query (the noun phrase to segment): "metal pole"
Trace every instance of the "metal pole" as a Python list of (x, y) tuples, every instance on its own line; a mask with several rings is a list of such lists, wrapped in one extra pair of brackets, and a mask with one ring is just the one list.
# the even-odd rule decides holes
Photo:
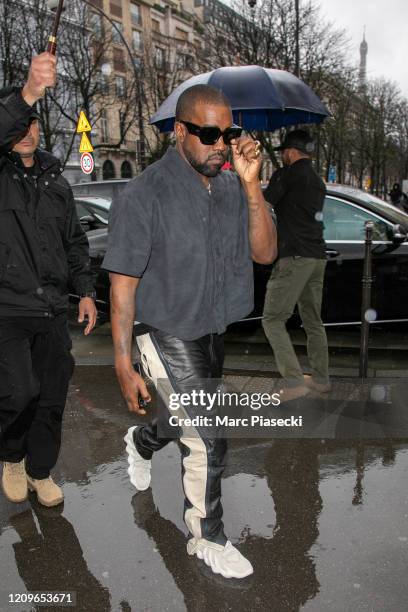
[(297, 77), (300, 77), (300, 50), (299, 46), (300, 26), (300, 17), (299, 0), (295, 0), (295, 54), (296, 52), (295, 59), (295, 73)]
[(359, 374), (362, 379), (367, 378), (368, 360), (368, 353), (369, 331), (370, 322), (367, 313), (371, 305), (371, 289), (373, 280), (372, 275), (372, 253), (371, 249), (374, 226), (374, 222), (368, 221), (365, 225), (365, 247), (364, 264), (362, 280), (362, 294), (361, 317), (360, 355), (360, 361)]

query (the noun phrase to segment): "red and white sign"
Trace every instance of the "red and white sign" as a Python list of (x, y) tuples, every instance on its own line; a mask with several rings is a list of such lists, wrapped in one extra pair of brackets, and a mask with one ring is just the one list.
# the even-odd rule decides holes
[(94, 168), (94, 161), (92, 155), (86, 152), (82, 154), (80, 164), (81, 162), (81, 167), (82, 171), (86, 174), (90, 174), (93, 172)]

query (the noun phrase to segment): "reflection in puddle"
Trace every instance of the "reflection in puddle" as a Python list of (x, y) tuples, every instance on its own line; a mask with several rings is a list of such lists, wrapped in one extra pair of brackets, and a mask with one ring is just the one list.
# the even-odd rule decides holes
[[(33, 501), (32, 508), (10, 517), (10, 524), (20, 539), (13, 544), (16, 565), (20, 577), (24, 583), (27, 592), (41, 591), (46, 592), (60, 592), (61, 590), (76, 593), (76, 609), (103, 612), (111, 611), (109, 590), (101, 585), (89, 569), (84, 559), (83, 552), (73, 527), (69, 521), (61, 515), (62, 508), (44, 509)], [(40, 610), (55, 609), (51, 606), (42, 606)]]
[(112, 394), (108, 399), (82, 409), (74, 402), (66, 425), (63, 450), (57, 479), (65, 482), (66, 499), (63, 516), (27, 503), (20, 513), (2, 498), (0, 504), (2, 580), (14, 590), (76, 590), (81, 600), (80, 612), (167, 610), (171, 612), (217, 610), (271, 610), (278, 612), (373, 609), (399, 612), (406, 608), (407, 592), (405, 575), (408, 546), (408, 507), (406, 489), (408, 473), (408, 451), (406, 445), (392, 440), (231, 440), (228, 466), (223, 483), (224, 522), (228, 536), (253, 563), (256, 574), (242, 581), (228, 581), (216, 576), (198, 560), (187, 555), (185, 527), (182, 522), (183, 495), (181, 486), (179, 453), (175, 443), (153, 457), (153, 490), (136, 494), (128, 480), (122, 437), (131, 418), (111, 409)]

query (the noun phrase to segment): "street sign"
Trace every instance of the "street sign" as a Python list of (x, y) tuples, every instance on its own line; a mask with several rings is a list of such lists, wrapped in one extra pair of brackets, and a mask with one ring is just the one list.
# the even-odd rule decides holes
[(91, 154), (87, 152), (86, 152), (82, 154), (81, 159), (81, 167), (82, 171), (86, 174), (90, 174), (93, 172), (94, 168), (94, 162), (93, 158)]
[(79, 151), (81, 153), (90, 153), (94, 150), (90, 141), (85, 131), (82, 135)]
[(85, 111), (81, 111), (77, 126), (77, 133), (79, 133), (90, 132), (92, 128), (84, 112)]

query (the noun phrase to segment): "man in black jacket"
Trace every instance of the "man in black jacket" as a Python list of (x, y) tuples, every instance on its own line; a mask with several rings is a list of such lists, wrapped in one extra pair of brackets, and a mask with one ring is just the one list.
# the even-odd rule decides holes
[(56, 79), (56, 58), (44, 52), (33, 59), (26, 85), (22, 89), (10, 88), (0, 93), (0, 460), (4, 461), (2, 480), (3, 491), (10, 501), (21, 502), (26, 499), (29, 488), (37, 493), (38, 501), (47, 506), (57, 505), (63, 501), (62, 490), (51, 480), (50, 471), (57, 461), (61, 440), (61, 427), (69, 380), (73, 371), (74, 362), (70, 352), (71, 342), (67, 326), (68, 293), (69, 285), (81, 297), (78, 321), (88, 320), (85, 335), (91, 331), (96, 321), (95, 297), (90, 267), (88, 242), (77, 218), (72, 192), (67, 182), (61, 175), (62, 168), (55, 157), (39, 149), (39, 125), (33, 105), (44, 95), (45, 88), (54, 86)]
[[(273, 269), (267, 288), (263, 317), (263, 328), (274, 352), (277, 367), (284, 380), (284, 387), (280, 394), (281, 402), (297, 399), (312, 391), (326, 392), (330, 390), (327, 339), (321, 316), (321, 307), (326, 261), (326, 251), (323, 236), (323, 209), (326, 191), (325, 185), (313, 168), (311, 160), (314, 145), (308, 133), (303, 130), (294, 130), (287, 135), (283, 143), (277, 150), (281, 150), (284, 167), (274, 173), (264, 194), (266, 200), (273, 205), (277, 218), (278, 248), (279, 258)], [(304, 376), (286, 329), (286, 322), (292, 315), (297, 304), (307, 338), (307, 350), (312, 376)]]

